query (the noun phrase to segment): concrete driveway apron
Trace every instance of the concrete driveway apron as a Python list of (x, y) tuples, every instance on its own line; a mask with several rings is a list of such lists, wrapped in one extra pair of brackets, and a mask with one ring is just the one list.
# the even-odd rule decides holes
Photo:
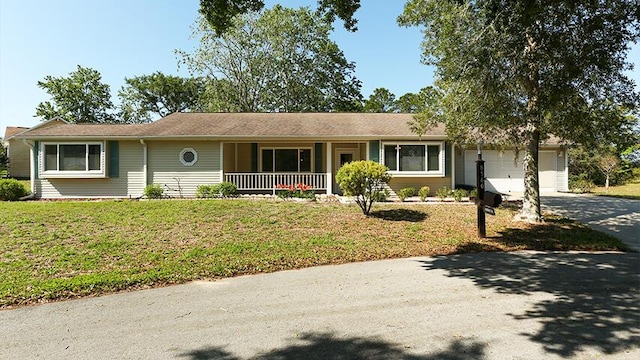
[(568, 194), (543, 195), (541, 201), (542, 206), (551, 211), (576, 221), (586, 224), (595, 229), (617, 237), (635, 250), (640, 252), (640, 200), (634, 200), (600, 196)]

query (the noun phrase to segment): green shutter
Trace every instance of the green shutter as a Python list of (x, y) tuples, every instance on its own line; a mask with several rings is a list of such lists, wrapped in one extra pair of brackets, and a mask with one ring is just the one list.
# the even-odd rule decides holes
[(251, 171), (255, 173), (256, 172), (258, 172), (258, 144), (256, 143), (252, 143), (251, 146)]
[(374, 140), (369, 142), (369, 158), (371, 161), (380, 162), (380, 141), (376, 140)]
[(119, 178), (119, 141), (108, 141), (108, 165), (109, 163), (108, 172), (108, 176), (114, 178)]
[(452, 154), (451, 143), (449, 142), (445, 142), (444, 147), (445, 145), (445, 176), (451, 176), (452, 171)]
[(34, 156), (33, 162), (32, 166), (34, 167), (34, 175), (35, 179), (39, 179), (39, 152), (40, 148), (39, 141), (35, 141), (33, 150)]
[(323, 161), (322, 163), (323, 157), (323, 144), (321, 143), (315, 143), (315, 172), (318, 173), (322, 173), (323, 171)]

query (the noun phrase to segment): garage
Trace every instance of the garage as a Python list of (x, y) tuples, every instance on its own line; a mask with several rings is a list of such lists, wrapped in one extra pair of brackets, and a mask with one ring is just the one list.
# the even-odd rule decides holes
[[(485, 186), (487, 190), (504, 193), (517, 193), (524, 192), (523, 151), (519, 153), (517, 159), (513, 150), (483, 150), (483, 160), (485, 160)], [(548, 192), (565, 191), (568, 186), (566, 183), (566, 166), (565, 153), (561, 150), (541, 150), (539, 153), (539, 170), (540, 192)], [(464, 156), (465, 161), (464, 174), (464, 183), (470, 185), (475, 185), (475, 170), (477, 155), (476, 150), (466, 150)]]

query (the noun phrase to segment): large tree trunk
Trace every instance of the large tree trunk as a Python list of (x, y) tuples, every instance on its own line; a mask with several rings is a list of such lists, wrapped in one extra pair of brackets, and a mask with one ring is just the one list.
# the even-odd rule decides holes
[(536, 53), (537, 43), (531, 35), (531, 28), (526, 31), (527, 44), (525, 50), (528, 56), (528, 75), (525, 81), (525, 87), (528, 93), (526, 114), (525, 139), (525, 149), (523, 165), (524, 169), (524, 193), (522, 210), (516, 217), (516, 219), (532, 223), (538, 223), (542, 221), (540, 205), (538, 158), (540, 135), (541, 112), (540, 111), (540, 97), (539, 68), (534, 55)]
[(532, 223), (537, 223), (542, 221), (540, 202), (539, 181), (538, 163), (539, 143), (540, 136), (539, 131), (535, 130), (528, 137), (526, 147), (524, 151), (524, 158), (523, 162), (524, 172), (524, 193), (522, 209), (520, 213), (516, 215), (516, 219)]

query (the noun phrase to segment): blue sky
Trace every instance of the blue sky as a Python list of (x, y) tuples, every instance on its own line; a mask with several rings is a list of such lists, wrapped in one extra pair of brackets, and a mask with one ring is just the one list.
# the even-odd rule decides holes
[[(34, 126), (41, 120), (34, 117), (36, 105), (49, 99), (47, 93), (37, 87), (37, 83), (49, 74), (55, 77), (66, 76), (80, 65), (95, 69), (102, 74), (103, 82), (110, 85), (114, 103), (117, 92), (124, 83), (124, 78), (149, 74), (158, 71), (168, 74), (188, 76), (186, 69), (178, 70), (174, 49), (191, 50), (198, 44), (190, 37), (191, 27), (198, 15), (199, 0), (0, 0), (0, 137), (6, 126)], [(420, 63), (420, 44), (422, 37), (418, 28), (398, 28), (395, 18), (401, 13), (405, 0), (363, 0), (361, 9), (356, 13), (359, 31), (354, 34), (344, 31), (340, 22), (335, 23), (336, 30), (332, 37), (344, 52), (347, 59), (356, 63), (356, 76), (363, 83), (362, 92), (366, 98), (376, 87), (386, 87), (398, 97), (408, 92), (417, 92), (423, 87), (432, 84), (433, 69)], [(315, 8), (317, 0), (266, 0), (268, 8), (277, 3), (290, 7), (309, 6)], [(640, 68), (640, 51), (637, 45), (630, 56)], [(632, 75), (640, 84), (640, 77), (637, 69)]]

